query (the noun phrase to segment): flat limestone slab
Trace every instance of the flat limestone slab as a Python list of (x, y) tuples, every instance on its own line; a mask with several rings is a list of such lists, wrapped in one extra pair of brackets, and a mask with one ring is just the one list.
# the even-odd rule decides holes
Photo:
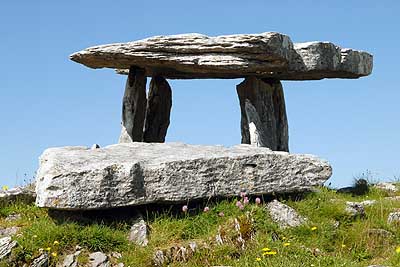
[(288, 80), (311, 80), (327, 78), (356, 78), (369, 75), (372, 70), (373, 60), (372, 55), (365, 52), (349, 49), (343, 49), (330, 42), (314, 42), (293, 44), (290, 38), (286, 35), (274, 32), (268, 32), (259, 34), (241, 34), (212, 37), (199, 34), (185, 34), (165, 36), (158, 36), (131, 42), (110, 44), (90, 47), (69, 56), (72, 60), (92, 68), (117, 68), (119, 73), (126, 74), (130, 66), (136, 66), (145, 69), (147, 76), (161, 76), (172, 79), (215, 78), (240, 78), (250, 76)]
[(78, 210), (99, 209), (155, 203), (181, 203), (191, 200), (220, 196), (224, 197), (235, 196), (244, 191), (251, 195), (305, 191), (322, 184), (331, 176), (332, 171), (329, 163), (314, 156), (290, 154), (285, 152), (273, 152), (267, 148), (241, 145), (230, 148), (219, 146), (201, 146), (178, 143), (137, 143), (115, 144), (104, 148), (92, 149), (85, 147), (71, 147), (49, 148), (40, 156), (40, 166), (37, 174), (36, 187), (37, 196), (36, 203), (39, 207), (70, 210)]

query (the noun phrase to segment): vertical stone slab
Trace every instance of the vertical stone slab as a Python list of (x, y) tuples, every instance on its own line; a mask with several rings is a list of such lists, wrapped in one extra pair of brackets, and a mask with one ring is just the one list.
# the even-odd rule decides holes
[(289, 151), (288, 144), (288, 125), (283, 90), (281, 82), (276, 79), (261, 79), (254, 77), (247, 77), (244, 81), (237, 86), (237, 91), (239, 98), (241, 110), (241, 131), (243, 144), (251, 144), (262, 147), (267, 147), (274, 151)]
[(119, 143), (134, 142), (139, 142), (143, 141), (143, 132), (146, 109), (146, 86), (147, 78), (146, 80), (145, 70), (137, 67), (131, 66), (129, 70), (129, 74), (127, 80), (123, 99), (122, 112), (122, 129), (121, 134), (119, 139)]
[(167, 132), (168, 127), (170, 123), (170, 112), (172, 105), (172, 94), (171, 89), (166, 79), (162, 77), (153, 77), (150, 83), (149, 93), (148, 97), (146, 115), (144, 135), (144, 142), (157, 142), (161, 143), (165, 142), (165, 139)]

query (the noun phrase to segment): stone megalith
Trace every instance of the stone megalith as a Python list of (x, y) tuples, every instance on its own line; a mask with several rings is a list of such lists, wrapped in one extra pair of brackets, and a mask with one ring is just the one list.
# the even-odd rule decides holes
[(263, 147), (267, 147), (275, 151), (289, 151), (288, 142), (288, 126), (283, 89), (280, 81), (275, 79), (261, 79), (254, 77), (247, 77), (244, 81), (237, 86), (237, 92), (239, 97), (241, 112), (241, 131), (243, 144), (251, 144)]

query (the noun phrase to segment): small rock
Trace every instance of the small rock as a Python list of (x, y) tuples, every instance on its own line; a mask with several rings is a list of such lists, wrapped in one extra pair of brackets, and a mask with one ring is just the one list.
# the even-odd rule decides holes
[(396, 186), (392, 183), (386, 182), (381, 182), (373, 186), (376, 188), (387, 191), (392, 192), (397, 192), (398, 190)]
[(46, 253), (44, 253), (38, 257), (31, 263), (29, 267), (45, 267), (49, 266), (49, 255)]
[(93, 144), (91, 148), (92, 149), (99, 149), (100, 147), (101, 146), (97, 144)]
[(118, 267), (124, 267), (124, 263), (119, 263), (115, 266)]
[(384, 238), (393, 238), (394, 236), (394, 234), (386, 230), (382, 229), (369, 229), (368, 232), (368, 234), (374, 236)]
[(10, 254), (12, 249), (17, 245), (17, 242), (11, 239), (12, 238), (8, 236), (6, 237), (0, 238), (0, 260), (5, 257), (9, 255)]
[(91, 265), (89, 266), (94, 267), (109, 267), (110, 265), (108, 259), (108, 258), (104, 253), (100, 252), (94, 252), (89, 255), (89, 261)]
[(366, 215), (365, 211), (364, 206), (361, 202), (346, 202), (346, 209), (345, 209), (347, 213), (348, 213), (353, 217), (365, 217)]
[(113, 252), (111, 253), (111, 257), (112, 257), (116, 259), (118, 259), (122, 257), (122, 254), (118, 252)]
[(274, 200), (266, 205), (272, 219), (282, 228), (292, 227), (296, 227), (302, 225), (307, 219), (303, 217), (302, 217), (292, 208), (276, 200)]
[(163, 251), (162, 250), (158, 250), (154, 253), (153, 260), (155, 266), (163, 266), (164, 264), (167, 260), (167, 258), (165, 256)]
[(392, 212), (388, 215), (388, 219), (387, 220), (388, 224), (395, 223), (400, 223), (400, 211), (396, 211), (398, 212)]
[(21, 214), (17, 214), (19, 213), (15, 214), (12, 214), (8, 215), (5, 219), (5, 221), (15, 221), (21, 219), (22, 215), (21, 217)]
[(139, 217), (134, 223), (131, 227), (130, 232), (128, 238), (128, 240), (136, 244), (144, 247), (148, 245), (148, 241), (147, 236), (148, 234), (146, 222), (144, 220), (140, 215)]
[(4, 228), (0, 228), (0, 237), (8, 236), (12, 236), (16, 234), (20, 229), (20, 227), (12, 226), (14, 227)]
[(70, 254), (65, 257), (63, 262), (61, 266), (60, 264), (59, 266), (64, 267), (77, 267), (76, 256), (74, 254)]

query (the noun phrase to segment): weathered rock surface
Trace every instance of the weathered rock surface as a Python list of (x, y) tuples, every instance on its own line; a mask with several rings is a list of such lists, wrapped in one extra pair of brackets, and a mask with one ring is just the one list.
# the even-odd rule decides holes
[(89, 262), (91, 267), (109, 267), (110, 265), (107, 255), (101, 252), (94, 252), (89, 255)]
[(6, 228), (0, 228), (0, 237), (8, 236), (12, 236), (16, 234), (17, 234), (20, 229), (20, 227), (14, 226)]
[(131, 67), (126, 84), (123, 100), (122, 111), (122, 127), (121, 134), (119, 139), (119, 143), (127, 143), (136, 141), (141, 142), (143, 139), (143, 131), (145, 120), (146, 106), (147, 102), (146, 93), (146, 84), (147, 80), (143, 69)]
[(170, 123), (170, 112), (172, 105), (172, 92), (170, 87), (166, 79), (162, 77), (155, 77), (151, 79), (149, 91), (146, 111), (145, 126), (143, 137), (143, 142), (157, 142), (161, 143), (165, 142), (165, 138), (167, 134), (167, 130)]
[(12, 249), (17, 245), (17, 242), (11, 239), (12, 238), (8, 236), (6, 237), (0, 238), (0, 260), (10, 254)]
[(390, 192), (397, 192), (398, 190), (396, 186), (395, 185), (395, 184), (387, 182), (383, 182), (379, 183), (373, 186), (379, 189), (384, 190)]
[(296, 227), (301, 225), (306, 222), (306, 218), (302, 217), (292, 208), (291, 207), (276, 200), (273, 200), (273, 201), (267, 204), (267, 209), (272, 219), (273, 220), (282, 228), (292, 227)]
[(26, 187), (17, 187), (6, 190), (0, 190), (0, 204), (2, 205), (6, 205), (13, 202), (17, 202), (16, 201), (28, 204), (35, 202), (36, 195), (34, 190), (28, 186), (24, 186)]
[(395, 211), (397, 212), (393, 212), (389, 213), (388, 218), (387, 220), (388, 224), (395, 223), (400, 224), (400, 211)]
[(205, 199), (216, 196), (236, 196), (245, 191), (250, 195), (306, 191), (315, 186), (321, 185), (331, 176), (332, 170), (328, 162), (311, 155), (299, 155), (282, 152), (274, 152), (266, 148), (243, 145), (227, 148), (220, 146), (198, 146), (179, 143), (136, 143), (130, 143), (113, 145), (95, 150), (85, 147), (65, 147), (48, 149), (41, 155), (36, 184), (37, 199), (36, 204), (41, 207), (61, 209), (96, 209), (155, 203), (176, 203), (197, 199)]
[(45, 267), (49, 266), (49, 254), (47, 253), (43, 253), (32, 262), (29, 267)]
[(271, 77), (286, 80), (300, 80), (330, 78), (356, 78), (370, 74), (372, 70), (372, 55), (365, 52), (341, 48), (329, 42), (313, 42), (293, 44), (288, 36), (273, 31), (259, 34), (241, 34), (211, 37), (199, 34), (186, 34), (166, 36), (157, 36), (137, 41), (125, 43), (117, 43), (91, 47), (71, 55), (71, 59), (92, 68), (111, 68), (122, 69), (122, 73), (131, 66), (137, 66), (146, 69), (146, 75), (154, 77), (158, 75), (168, 78), (239, 78), (249, 76), (256, 76), (264, 78)]
[(289, 151), (288, 123), (287, 119), (284, 96), (281, 81), (273, 79), (266, 79), (262, 80), (255, 77), (247, 77), (244, 81), (237, 86), (237, 91), (240, 103), (241, 111), (241, 132), (242, 138), (241, 142), (244, 144), (250, 144), (262, 147), (267, 147), (274, 151)]
[(146, 223), (142, 217), (140, 215), (140, 217), (136, 219), (136, 220), (131, 227), (128, 238), (128, 240), (138, 245), (143, 247), (148, 245), (148, 237), (147, 239), (148, 233), (148, 228)]
[(349, 214), (354, 217), (365, 217), (366, 215), (364, 207), (366, 206), (359, 202), (346, 202), (346, 206), (345, 211)]

